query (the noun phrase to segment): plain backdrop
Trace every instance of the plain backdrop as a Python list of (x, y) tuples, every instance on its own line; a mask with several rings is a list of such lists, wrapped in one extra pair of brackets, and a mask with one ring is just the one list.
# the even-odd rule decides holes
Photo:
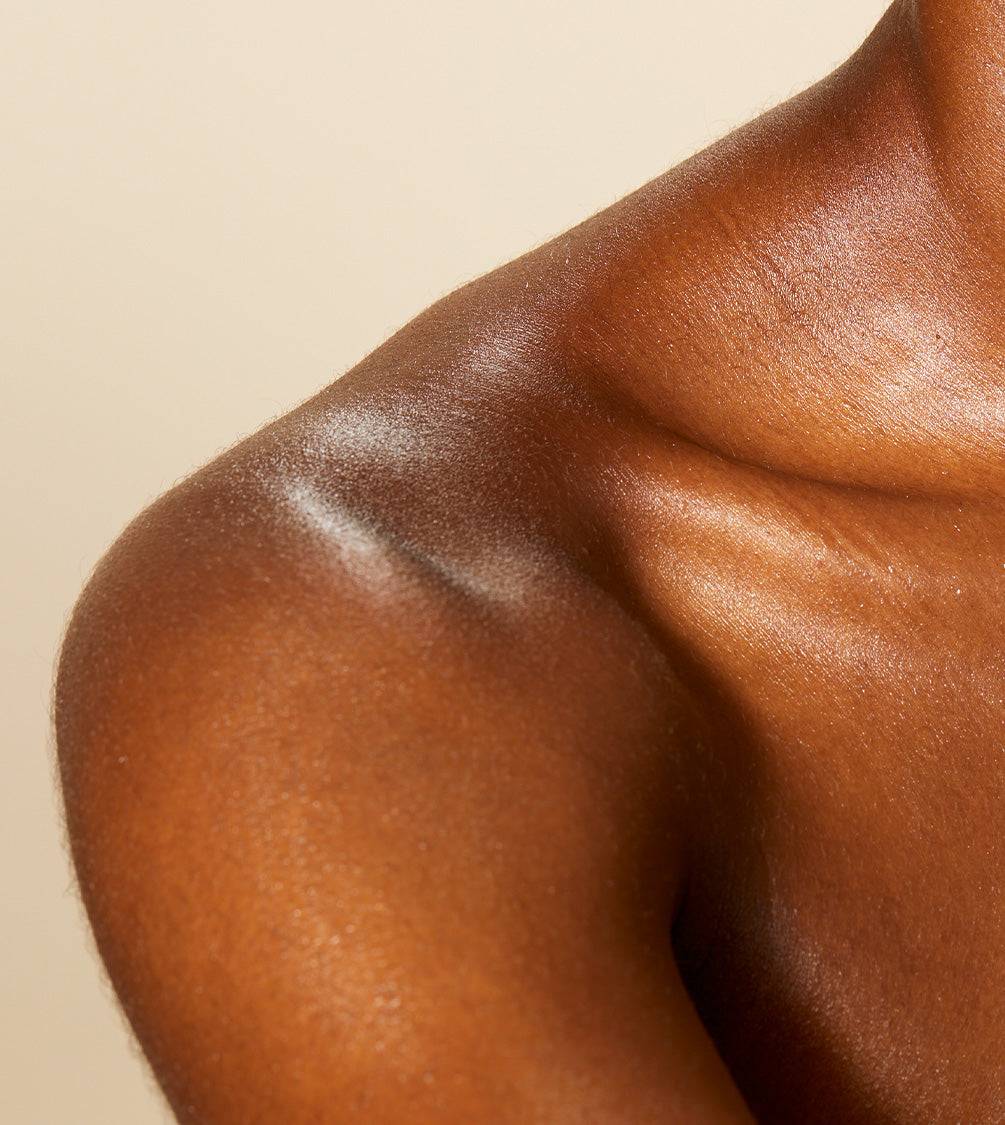
[(762, 110), (823, 76), (854, 49), (882, 13), (883, 0), (810, 3), (805, 0), (551, 0), (453, 0), (340, 2), (257, 0), (6, 0), (0, 8), (0, 357), (2, 363), (3, 747), (0, 756), (0, 1122), (6, 1125), (163, 1125), (169, 1118), (114, 1006), (82, 919), (63, 845), (53, 781), (49, 715), (51, 670), (63, 625), (83, 580), (120, 528), (149, 500), (222, 448), (331, 381), (434, 299), (581, 220)]

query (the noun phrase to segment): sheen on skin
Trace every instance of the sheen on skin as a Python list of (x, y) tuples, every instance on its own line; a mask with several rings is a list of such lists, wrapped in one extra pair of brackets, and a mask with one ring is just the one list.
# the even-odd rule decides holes
[(68, 826), (84, 902), (121, 1003), (178, 1119), (186, 1125), (461, 1125), (790, 1125), (995, 1125), (1005, 1118), (1005, 920), (1002, 916), (1005, 693), (1000, 641), (1005, 614), (1005, 328), (1005, 7), (987, 0), (897, 0), (863, 47), (832, 75), (574, 230), (433, 306), (336, 384), (199, 471), (140, 516), (104, 559), (82, 595), (65, 639), (57, 686), (57, 738)]

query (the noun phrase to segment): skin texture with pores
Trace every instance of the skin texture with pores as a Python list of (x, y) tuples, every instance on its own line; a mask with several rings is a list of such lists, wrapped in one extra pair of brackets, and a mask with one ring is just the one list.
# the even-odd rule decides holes
[(57, 736), (68, 826), (84, 901), (119, 998), (179, 1121), (193, 1124), (750, 1125), (991, 1125), (1005, 1119), (1005, 856), (1001, 841), (1005, 691), (1000, 652), (1005, 588), (1005, 345), (1000, 305), (1005, 269), (1005, 9), (990, 0), (897, 0), (862, 49), (834, 74), (566, 235), (439, 302), (322, 394), (212, 462), (141, 515), (103, 560), (81, 598), (65, 640), (57, 687)]

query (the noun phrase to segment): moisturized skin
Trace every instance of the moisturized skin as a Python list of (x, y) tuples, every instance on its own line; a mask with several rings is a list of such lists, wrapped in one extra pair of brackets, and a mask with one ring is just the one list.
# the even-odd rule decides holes
[(440, 302), (321, 395), (228, 453), (153, 505), (111, 550), (84, 593), (65, 641), (57, 692), (58, 741), (69, 828), (85, 903), (120, 999), (180, 1122), (204, 1125), (461, 1125), (721, 1125), (798, 1123), (980, 1125), (1005, 1121), (1004, 686), (1001, 651), (1005, 597), (1005, 6), (990, 0), (903, 0), (893, 6), (863, 49), (831, 77), (558, 240)]

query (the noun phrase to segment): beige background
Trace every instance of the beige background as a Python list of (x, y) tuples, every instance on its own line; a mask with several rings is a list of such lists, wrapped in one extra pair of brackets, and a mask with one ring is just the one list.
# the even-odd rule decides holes
[(0, 227), (4, 262), (0, 315), (3, 392), (3, 752), (0, 756), (0, 937), (0, 1122), (4, 1125), (156, 1125), (168, 1119), (124, 1031), (83, 928), (62, 846), (51, 782), (48, 705), (51, 665), (63, 622), (82, 581), (110, 540), (143, 504), (219, 449), (337, 376), (433, 299), (582, 219), (758, 111), (824, 74), (863, 38), (884, 7), (882, 1), (734, 0), (551, 0), (393, 2), (164, 0), (7, 0), (0, 10)]

